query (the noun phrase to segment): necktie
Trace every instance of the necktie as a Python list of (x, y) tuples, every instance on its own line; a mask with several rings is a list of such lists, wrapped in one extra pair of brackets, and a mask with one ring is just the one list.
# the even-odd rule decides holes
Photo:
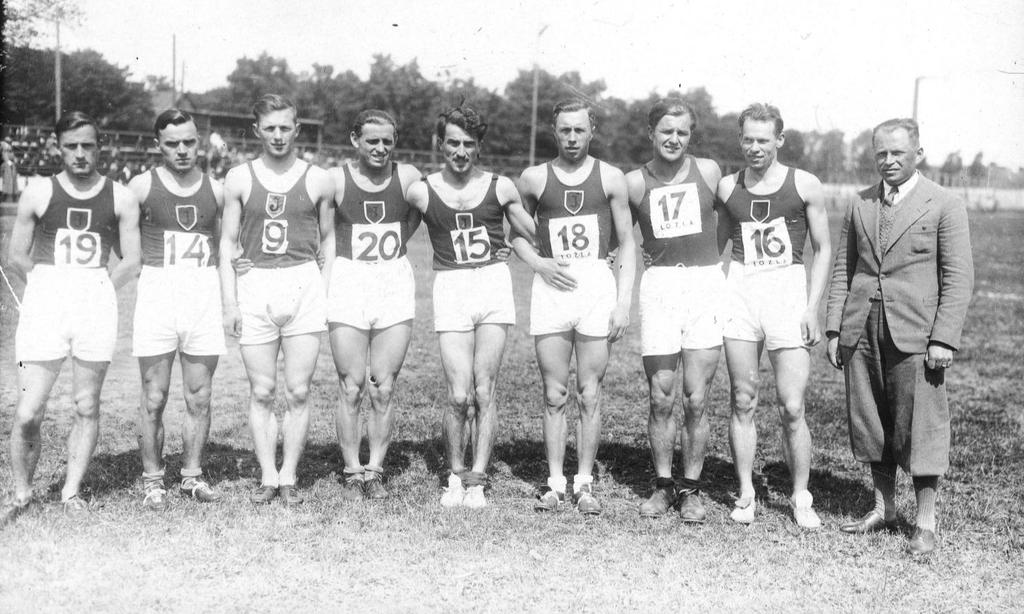
[(892, 186), (886, 197), (883, 199), (879, 219), (879, 245), (881, 253), (884, 255), (889, 245), (889, 240), (894, 221), (896, 208), (896, 200), (899, 194), (898, 186)]

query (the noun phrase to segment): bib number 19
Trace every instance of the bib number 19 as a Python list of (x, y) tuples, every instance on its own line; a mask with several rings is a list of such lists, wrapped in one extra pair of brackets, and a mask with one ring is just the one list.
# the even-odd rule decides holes
[(99, 234), (91, 231), (81, 231), (65, 228), (57, 229), (55, 239), (54, 260), (55, 266), (62, 267), (85, 268), (94, 268), (100, 266), (101, 256), (101, 240)]

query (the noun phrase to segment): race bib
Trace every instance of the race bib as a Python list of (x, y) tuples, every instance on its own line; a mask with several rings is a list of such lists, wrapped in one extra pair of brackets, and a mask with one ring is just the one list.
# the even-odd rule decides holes
[(401, 225), (398, 221), (389, 223), (363, 224), (352, 224), (351, 242), (353, 259), (364, 262), (373, 262), (396, 259), (401, 252), (402, 243), (401, 234)]
[(744, 265), (760, 268), (768, 268), (791, 265), (793, 261), (793, 250), (790, 236), (784, 218), (780, 217), (766, 223), (758, 222), (742, 222), (741, 227), (744, 252)]
[(600, 236), (598, 218), (596, 214), (591, 214), (582, 216), (550, 218), (548, 230), (553, 259), (561, 263), (567, 263), (590, 259), (597, 259), (599, 255), (599, 242)]
[(697, 234), (702, 231), (700, 205), (696, 183), (685, 183), (651, 189), (649, 198), (651, 223), (654, 237), (664, 239)]
[(210, 238), (200, 233), (173, 231), (165, 230), (163, 242), (163, 263), (165, 267), (175, 266), (182, 267), (205, 267), (209, 265), (212, 252)]
[(54, 248), (54, 266), (64, 268), (96, 268), (101, 266), (101, 236), (96, 232), (66, 228), (59, 228), (56, 232)]
[(274, 219), (265, 219), (261, 239), (263, 253), (279, 255), (287, 253), (288, 241), (287, 233), (288, 229), (288, 220)]
[(450, 231), (450, 235), (455, 256), (455, 261), (460, 264), (475, 264), (486, 263), (491, 260), (491, 250), (490, 241), (486, 227), (481, 226), (462, 228)]

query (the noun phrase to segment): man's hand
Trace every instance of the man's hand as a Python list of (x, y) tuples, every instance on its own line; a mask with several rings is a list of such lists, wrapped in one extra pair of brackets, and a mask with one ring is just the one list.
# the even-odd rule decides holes
[(827, 356), (831, 365), (837, 369), (843, 370), (843, 363), (842, 358), (839, 352), (839, 336), (832, 336), (827, 343)]
[(506, 245), (499, 248), (494, 251), (494, 256), (497, 261), (502, 262), (507, 262), (511, 256), (512, 250), (509, 246)]
[(930, 343), (927, 347), (926, 357), (925, 361), (927, 369), (945, 369), (950, 367), (953, 361), (954, 351), (950, 348), (940, 344)]
[(804, 345), (810, 347), (816, 345), (821, 339), (821, 335), (820, 326), (818, 322), (816, 310), (808, 309), (802, 316), (800, 325), (802, 338)]
[(568, 267), (558, 263), (552, 259), (546, 258), (540, 261), (535, 270), (547, 284), (561, 291), (570, 291), (575, 289), (577, 285), (576, 279), (567, 272)]
[(223, 319), (225, 328), (231, 336), (240, 337), (242, 328), (241, 314), (239, 309), (236, 304), (235, 306), (225, 306), (223, 312)]
[(629, 310), (618, 305), (611, 313), (609, 321), (609, 330), (608, 341), (613, 344), (624, 335), (629, 324)]
[(253, 261), (249, 259), (241, 257), (231, 258), (231, 263), (234, 270), (238, 276), (244, 275), (246, 273), (254, 267)]
[[(645, 250), (641, 250), (643, 265), (645, 269), (652, 267), (653, 260), (652, 256)], [(616, 260), (618, 249), (609, 252), (606, 257), (606, 261), (609, 267), (614, 269), (614, 265)]]

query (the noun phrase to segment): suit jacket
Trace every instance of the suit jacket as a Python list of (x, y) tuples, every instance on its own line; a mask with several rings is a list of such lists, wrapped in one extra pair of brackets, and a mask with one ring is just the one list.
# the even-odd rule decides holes
[(899, 202), (890, 236), (890, 243), (883, 258), (878, 241), (878, 220), (881, 191), (878, 184), (861, 191), (858, 200), (847, 210), (833, 268), (827, 303), (826, 333), (838, 333), (840, 346), (855, 347), (863, 332), (870, 307), (869, 300), (880, 286), (889, 331), (896, 348), (903, 353), (924, 353), (930, 341), (957, 349), (973, 286), (973, 265), (966, 208), (963, 202), (922, 175), (915, 187)]

